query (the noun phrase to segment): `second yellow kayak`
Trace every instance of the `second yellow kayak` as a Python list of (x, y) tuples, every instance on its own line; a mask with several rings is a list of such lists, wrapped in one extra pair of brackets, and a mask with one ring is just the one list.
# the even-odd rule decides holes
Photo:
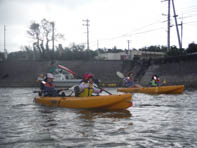
[(154, 87), (150, 87), (134, 88), (135, 87), (129, 88), (119, 88), (116, 90), (120, 92), (133, 93), (139, 93), (154, 94), (179, 94), (183, 93), (184, 89), (184, 85), (172, 85), (170, 86), (164, 86)]

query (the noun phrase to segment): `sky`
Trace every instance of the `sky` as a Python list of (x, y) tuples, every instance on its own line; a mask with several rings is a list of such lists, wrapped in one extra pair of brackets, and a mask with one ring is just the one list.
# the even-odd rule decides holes
[[(65, 47), (70, 47), (73, 43), (87, 45), (87, 38), (85, 22), (83, 20), (89, 20), (89, 43), (90, 49), (94, 50), (98, 48), (112, 48), (116, 46), (119, 49), (128, 49), (128, 44), (130, 49), (135, 48), (137, 49), (154, 45), (159, 46), (167, 46), (167, 18), (168, 2), (164, 0), (0, 0), (0, 51), (2, 52), (4, 48), (4, 26), (6, 26), (5, 37), (6, 48), (9, 53), (12, 52), (22, 50), (21, 46), (32, 46), (33, 40), (28, 36), (27, 31), (30, 25), (33, 21), (39, 23), (44, 18), (50, 21), (54, 21), (57, 33), (64, 34), (65, 38), (66, 39), (55, 42), (55, 45), (61, 44)], [(179, 24), (183, 21), (183, 41), (182, 39), (183, 48), (187, 48), (190, 43), (197, 43), (197, 0), (174, 0), (176, 13), (178, 15), (177, 20)], [(178, 42), (172, 6), (171, 4), (171, 46), (174, 45), (178, 47)], [(179, 26), (179, 31), (181, 36), (181, 26)]]

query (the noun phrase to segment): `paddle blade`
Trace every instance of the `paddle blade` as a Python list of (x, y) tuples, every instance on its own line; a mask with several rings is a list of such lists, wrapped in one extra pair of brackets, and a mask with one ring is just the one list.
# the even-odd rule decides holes
[(74, 75), (75, 75), (77, 74), (68, 68), (64, 66), (60, 65), (58, 65), (58, 67), (71, 73)]
[(118, 71), (117, 70), (116, 74), (118, 77), (122, 79), (126, 77), (120, 72)]

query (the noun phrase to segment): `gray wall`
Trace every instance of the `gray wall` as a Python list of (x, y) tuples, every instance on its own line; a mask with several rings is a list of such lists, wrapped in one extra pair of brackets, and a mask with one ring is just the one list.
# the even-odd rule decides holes
[(39, 75), (40, 74), (49, 72), (51, 68), (55, 67), (59, 64), (63, 65), (69, 68), (73, 71), (76, 72), (79, 77), (81, 77), (84, 73), (89, 72), (94, 73), (95, 77), (106, 83), (115, 83), (121, 80), (116, 76), (116, 71), (121, 71), (122, 63), (122, 61), (57, 61), (53, 62), (49, 61), (15, 61), (13, 62), (8, 62), (0, 63), (0, 87), (4, 87), (25, 86), (23, 87), (30, 86), (37, 86), (36, 80)]
[(53, 62), (49, 61), (20, 61), (8, 62), (0, 63), (0, 87), (13, 87), (17, 86), (24, 87), (33, 86), (37, 86), (36, 79), (40, 73), (45, 73), (49, 72), (50, 68), (55, 67), (59, 64), (63, 65), (67, 67), (76, 72), (78, 76), (82, 76), (86, 72), (90, 72), (94, 74), (96, 78), (100, 79), (104, 83), (121, 85), (122, 83), (121, 79), (116, 76), (116, 71), (120, 71), (125, 74), (130, 71), (134, 72), (135, 76), (135, 82), (147, 87), (150, 83), (151, 76), (154, 74), (159, 74), (161, 81), (166, 80), (168, 85), (180, 84), (184, 84), (186, 88), (197, 88), (197, 55), (190, 55), (188, 56), (177, 57), (169, 58), (165, 58), (154, 60), (148, 60), (120, 61), (114, 60), (116, 61), (57, 61)]

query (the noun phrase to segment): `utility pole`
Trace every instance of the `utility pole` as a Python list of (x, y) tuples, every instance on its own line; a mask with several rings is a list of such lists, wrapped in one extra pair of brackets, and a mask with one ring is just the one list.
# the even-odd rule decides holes
[(177, 16), (179, 15), (176, 15), (175, 7), (174, 2), (174, 0), (172, 0), (173, 9), (175, 22), (177, 34), (179, 46), (179, 48), (182, 48), (180, 38), (178, 25), (177, 20)]
[(97, 40), (97, 49), (99, 49), (99, 40)]
[(163, 14), (161, 15), (167, 16), (167, 48), (169, 51), (170, 47), (170, 32), (171, 22), (170, 18), (171, 14), (170, 7), (171, 9), (170, 1), (172, 0), (164, 0), (161, 2), (164, 2), (168, 1), (168, 14), (167, 15)]
[(89, 20), (88, 19), (86, 20), (82, 20), (87, 24), (82, 24), (87, 27), (87, 50), (89, 50)]
[(6, 26), (4, 24), (4, 58), (7, 59), (8, 55), (7, 56), (6, 43)]
[(170, 47), (170, 0), (168, 0), (168, 13), (167, 20), (168, 18), (167, 30), (168, 34), (167, 32), (167, 48), (169, 51)]
[(182, 45), (183, 41), (183, 22), (182, 20), (180, 24), (177, 25), (180, 26), (181, 26), (181, 38), (180, 36), (181, 48), (182, 48), (183, 43)]
[(131, 55), (130, 46), (131, 40), (128, 40), (128, 50), (127, 55), (128, 57), (126, 58), (131, 59)]
[(182, 16), (182, 20), (180, 26), (181, 24), (181, 47), (184, 47), (182, 46), (183, 44), (183, 13)]
[(132, 40), (128, 40), (128, 50), (130, 50), (130, 41)]
[(182, 20), (180, 26), (181, 24), (181, 47), (182, 49), (183, 41), (183, 22)]
[(54, 39), (55, 41), (54, 36), (54, 29), (55, 25), (54, 22), (51, 22), (52, 28), (52, 50), (54, 53)]

